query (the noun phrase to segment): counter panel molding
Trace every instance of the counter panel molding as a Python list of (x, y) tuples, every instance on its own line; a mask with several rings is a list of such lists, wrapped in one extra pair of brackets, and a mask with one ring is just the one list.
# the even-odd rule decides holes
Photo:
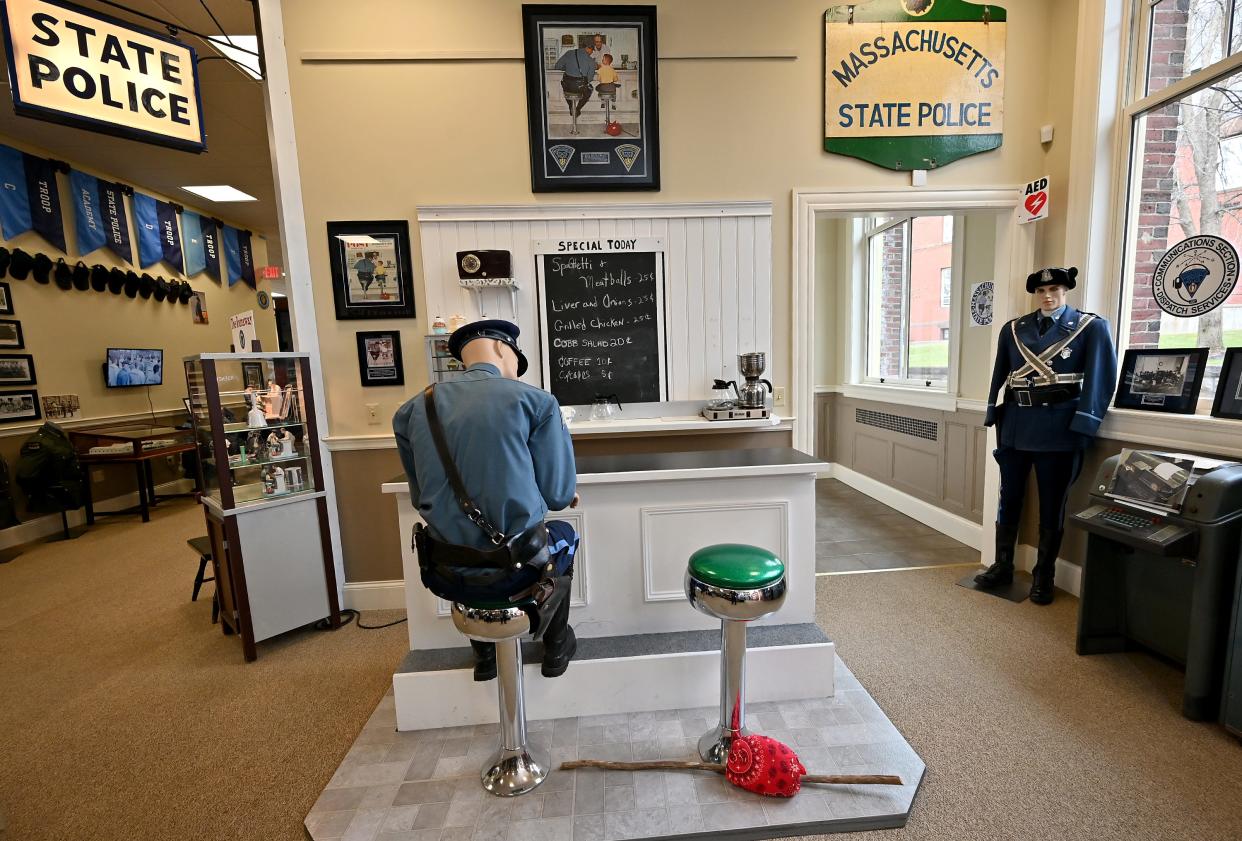
[(789, 502), (783, 500), (720, 504), (640, 507), (644, 602), (686, 601), (684, 585), (685, 564), (693, 553), (702, 547), (718, 543), (747, 543), (775, 552), (783, 561), (789, 559)]

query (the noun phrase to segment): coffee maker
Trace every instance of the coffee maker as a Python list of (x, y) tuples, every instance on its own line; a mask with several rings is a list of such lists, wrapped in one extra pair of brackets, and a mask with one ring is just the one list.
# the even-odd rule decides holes
[(709, 420), (759, 419), (770, 417), (767, 406), (767, 396), (773, 391), (770, 381), (760, 378), (766, 367), (766, 354), (762, 352), (752, 352), (738, 355), (738, 368), (745, 380), (740, 387), (736, 387), (738, 395), (737, 404), (719, 406), (713, 401), (700, 413)]

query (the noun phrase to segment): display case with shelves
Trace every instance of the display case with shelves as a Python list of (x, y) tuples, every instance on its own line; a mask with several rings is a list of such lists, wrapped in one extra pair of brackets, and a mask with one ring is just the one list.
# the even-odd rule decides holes
[(242, 639), (246, 660), (256, 659), (256, 642), (326, 617), (332, 626), (339, 624), (339, 605), (329, 532), (309, 355), (300, 353), (199, 354), (185, 359), (188, 401), (199, 458), (202, 494), (226, 632), (236, 632)]
[(426, 351), (428, 364), (429, 382), (436, 383), (449, 381), (464, 373), (466, 369), (465, 365), (451, 355), (448, 349), (449, 334), (433, 334), (425, 337)]

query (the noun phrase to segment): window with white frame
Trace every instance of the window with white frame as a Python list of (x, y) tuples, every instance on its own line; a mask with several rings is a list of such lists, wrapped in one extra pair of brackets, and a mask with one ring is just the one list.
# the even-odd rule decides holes
[(1209, 348), (1209, 363), (1200, 396), (1200, 405), (1212, 403), (1225, 347), (1242, 345), (1242, 332), (1231, 316), (1242, 303), (1242, 283), (1237, 286), (1224, 305), (1193, 318), (1180, 318), (1162, 311), (1151, 294), (1154, 270), (1169, 249), (1191, 235), (1218, 235), (1242, 249), (1242, 71), (1242, 0), (1157, 0), (1136, 4), (1133, 70), (1122, 120), (1130, 142), (1119, 333), (1120, 348)]
[(867, 220), (863, 228), (866, 241), (866, 313), (864, 381), (875, 383), (913, 385), (943, 391), (947, 390), (952, 329), (950, 311), (952, 296), (952, 228), (945, 223), (946, 216), (885, 217)]

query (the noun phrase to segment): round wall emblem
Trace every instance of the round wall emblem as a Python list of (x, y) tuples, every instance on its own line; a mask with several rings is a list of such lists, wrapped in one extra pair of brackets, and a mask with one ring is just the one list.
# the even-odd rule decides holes
[(1196, 235), (1183, 240), (1170, 248), (1160, 261), (1153, 275), (1152, 291), (1159, 308), (1176, 317), (1192, 318), (1209, 312), (1224, 303), (1233, 291), (1238, 279), (1239, 268), (1237, 251), (1232, 244), (1223, 238), (1211, 235)]
[(923, 16), (930, 12), (935, 3), (935, 0), (901, 0), (902, 7), (907, 14), (918, 17)]
[(992, 324), (993, 312), (994, 286), (992, 281), (986, 281), (975, 285), (972, 290), (969, 305), (972, 322), (977, 326), (986, 326)]
[(271, 303), (271, 298), (269, 293), (265, 290), (262, 290), (257, 293), (257, 301), (260, 308), (264, 310), (268, 309)]

